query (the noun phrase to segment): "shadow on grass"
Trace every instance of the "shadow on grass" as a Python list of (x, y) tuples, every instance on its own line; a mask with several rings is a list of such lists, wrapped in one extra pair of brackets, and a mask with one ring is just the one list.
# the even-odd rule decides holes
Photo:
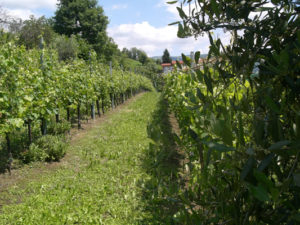
[(150, 180), (147, 181), (144, 188), (144, 197), (146, 202), (146, 206), (145, 210), (150, 214), (149, 218), (143, 220), (138, 224), (177, 224), (173, 218), (180, 206), (176, 196), (178, 195), (180, 184), (179, 174), (181, 156), (178, 153), (177, 148), (172, 130), (172, 124), (170, 123), (167, 102), (161, 99), (158, 104), (157, 109), (152, 116), (152, 120), (149, 124), (147, 129), (148, 135), (153, 141), (149, 146), (149, 148), (143, 160), (145, 170), (150, 176)]

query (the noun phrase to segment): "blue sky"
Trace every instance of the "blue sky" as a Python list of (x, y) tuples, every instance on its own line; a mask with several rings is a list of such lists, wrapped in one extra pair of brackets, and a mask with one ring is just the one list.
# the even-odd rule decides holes
[[(170, 5), (166, 4), (166, 0), (98, 0), (99, 5), (103, 7), (105, 13), (108, 17), (110, 22), (108, 28), (108, 33), (118, 45), (121, 50), (124, 47), (131, 48), (136, 47), (145, 51), (150, 56), (161, 56), (165, 48), (169, 49), (170, 54), (174, 56), (183, 53), (188, 54), (192, 51), (200, 51), (207, 54), (208, 48), (208, 38), (202, 37), (197, 40), (193, 38), (185, 39), (180, 39), (176, 37), (177, 28), (174, 26), (168, 26), (168, 24), (179, 19), (175, 5)], [(47, 17), (52, 17), (56, 9), (57, 0), (0, 0), (0, 6), (10, 15), (24, 19), (28, 18), (32, 14), (38, 17), (44, 15)], [(229, 36), (224, 36), (225, 41), (228, 41)]]

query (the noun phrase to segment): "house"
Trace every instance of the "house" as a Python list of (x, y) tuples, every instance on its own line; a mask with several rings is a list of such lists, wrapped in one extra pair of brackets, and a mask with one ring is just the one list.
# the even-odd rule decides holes
[[(170, 63), (162, 63), (161, 65), (163, 68), (163, 73), (168, 73), (172, 71), (176, 63), (176, 61), (174, 60)], [(183, 62), (184, 61), (178, 61), (182, 66)]]

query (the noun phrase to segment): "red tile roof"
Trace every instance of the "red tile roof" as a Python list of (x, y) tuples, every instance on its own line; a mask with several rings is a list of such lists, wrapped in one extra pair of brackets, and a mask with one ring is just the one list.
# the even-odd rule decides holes
[[(174, 59), (172, 62), (173, 65), (177, 63), (176, 62)], [(177, 61), (181, 64), (183, 64), (183, 61)]]
[(164, 67), (171, 66), (171, 63), (164, 63), (160, 65)]

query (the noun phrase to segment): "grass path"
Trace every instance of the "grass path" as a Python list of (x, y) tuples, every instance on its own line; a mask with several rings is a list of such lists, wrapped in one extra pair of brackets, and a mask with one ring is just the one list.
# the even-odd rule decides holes
[(152, 113), (156, 110), (159, 94), (152, 92), (141, 95), (117, 113), (113, 113), (102, 123), (95, 126), (71, 144), (68, 151), (74, 156), (68, 164), (51, 172), (45, 174), (41, 177), (25, 184), (21, 187), (17, 185), (10, 189), (8, 197), (17, 202), (21, 199), (20, 203), (3, 206), (0, 216), (0, 224), (24, 224), (28, 225), (35, 224), (120, 224), (124, 225), (131, 224), (144, 224), (140, 222), (152, 217), (151, 212), (146, 210), (147, 204), (143, 196), (145, 185), (151, 178), (145, 169), (142, 162), (147, 156), (147, 152), (151, 141), (148, 137), (147, 126), (151, 119)]

